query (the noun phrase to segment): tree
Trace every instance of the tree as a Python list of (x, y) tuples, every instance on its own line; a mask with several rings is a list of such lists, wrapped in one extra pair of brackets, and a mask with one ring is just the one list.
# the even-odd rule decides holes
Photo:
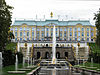
[(95, 23), (97, 30), (97, 36), (96, 43), (100, 48), (100, 8), (99, 10), (96, 14), (95, 12), (95, 18), (94, 16)]
[(6, 50), (5, 49), (5, 47), (8, 40), (8, 34), (9, 28), (12, 22), (11, 19), (12, 14), (11, 10), (14, 8), (6, 4), (5, 0), (0, 0), (0, 51)]

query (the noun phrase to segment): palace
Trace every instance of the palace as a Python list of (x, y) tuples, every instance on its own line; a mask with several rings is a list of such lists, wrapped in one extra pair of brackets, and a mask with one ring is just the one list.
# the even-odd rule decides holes
[(89, 20), (71, 20), (63, 21), (65, 20), (60, 21), (59, 19), (55, 19), (51, 18), (52, 19), (46, 19), (42, 21), (32, 20), (15, 20), (10, 29), (13, 33), (15, 37), (15, 38), (14, 42), (18, 42), (18, 51), (22, 51), (25, 57), (26, 56), (31, 56), (37, 59), (41, 57), (41, 58), (46, 59), (50, 59), (52, 56), (52, 44), (53, 28), (54, 24), (56, 28), (56, 42), (57, 40), (56, 47), (56, 57), (59, 59), (65, 59), (63, 58), (67, 57), (69, 61), (74, 61), (75, 57), (77, 61), (82, 59), (87, 60), (88, 58), (89, 51), (89, 47), (87, 43), (90, 42), (95, 42), (96, 34), (96, 28), (95, 26), (91, 24)]

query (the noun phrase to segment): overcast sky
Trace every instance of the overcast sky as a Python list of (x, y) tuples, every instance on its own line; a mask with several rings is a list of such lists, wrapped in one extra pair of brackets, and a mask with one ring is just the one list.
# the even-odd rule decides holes
[[(100, 1), (98, 0), (87, 0), (89, 1), (85, 0), (84, 1), (80, 0), (82, 1), (76, 0), (78, 1), (71, 0), (73, 1), (63, 0), (6, 0), (7, 4), (8, 4), (14, 7), (12, 17), (14, 21), (14, 18), (31, 18), (35, 19), (36, 18), (36, 14), (38, 19), (43, 19), (45, 14), (45, 18), (50, 18), (50, 12), (52, 11), (54, 15), (54, 18), (57, 18), (58, 15), (60, 15), (60, 19), (88, 19), (90, 18), (91, 23), (94, 24), (93, 20), (94, 14), (95, 13), (99, 10), (100, 5)], [(64, 16), (67, 15), (67, 18)]]

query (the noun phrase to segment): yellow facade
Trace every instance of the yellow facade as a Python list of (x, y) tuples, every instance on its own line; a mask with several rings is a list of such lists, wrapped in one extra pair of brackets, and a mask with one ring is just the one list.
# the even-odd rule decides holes
[[(92, 25), (84, 25), (80, 24), (72, 25), (68, 25), (64, 26), (55, 24), (55, 25), (57, 29), (56, 34), (57, 32), (57, 37), (59, 37), (59, 40), (75, 41), (82, 41), (82, 39), (84, 39), (83, 41), (95, 42), (96, 34), (96, 27)], [(27, 40), (25, 41), (30, 40), (48, 40), (48, 38), (52, 37), (51, 34), (53, 34), (52, 27), (53, 29), (53, 25), (49, 24), (43, 26), (31, 25), (24, 24), (20, 25), (12, 25), (11, 27), (11, 31), (13, 31), (14, 36), (15, 34), (15, 39), (18, 40), (18, 39), (22, 41), (23, 40)], [(29, 34), (27, 37), (27, 32), (29, 32)], [(22, 36), (19, 35), (21, 35), (20, 31), (21, 33), (22, 31)], [(84, 29), (82, 32), (82, 28)], [(20, 29), (21, 27), (22, 29), (22, 30)], [(34, 28), (34, 30), (31, 29)], [(89, 36), (86, 35), (90, 34), (89, 35)], [(76, 28), (77, 30), (74, 29)], [(34, 33), (33, 35), (31, 34)], [(93, 34), (92, 36), (90, 35)], [(47, 29), (48, 27), (48, 31)], [(71, 33), (71, 37), (70, 35)], [(82, 35), (83, 33), (83, 37)], [(75, 35), (76, 34), (78, 35)]]

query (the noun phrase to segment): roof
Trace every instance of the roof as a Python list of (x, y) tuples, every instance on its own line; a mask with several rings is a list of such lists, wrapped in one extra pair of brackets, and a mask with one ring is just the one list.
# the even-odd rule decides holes
[(18, 26), (23, 24), (32, 25), (42, 26), (47, 25), (53, 23), (51, 24), (61, 25), (59, 26), (64, 26), (75, 25), (79, 24), (86, 25), (91, 25), (89, 20), (74, 20), (64, 21), (60, 21), (57, 19), (46, 19), (45, 21), (41, 21), (29, 20), (15, 20), (13, 24), (12, 25), (12, 26), (17, 25), (18, 25)]

